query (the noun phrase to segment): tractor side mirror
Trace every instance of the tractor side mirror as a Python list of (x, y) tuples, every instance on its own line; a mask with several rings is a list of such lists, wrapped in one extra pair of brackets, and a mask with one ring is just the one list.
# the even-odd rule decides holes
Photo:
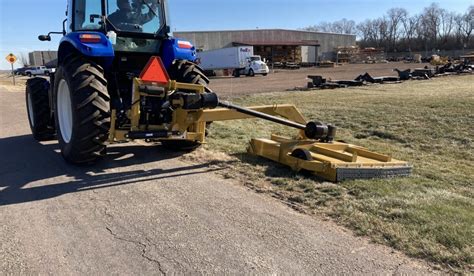
[(51, 36), (49, 35), (41, 35), (37, 37), (39, 38), (38, 39), (41, 41), (51, 41)]

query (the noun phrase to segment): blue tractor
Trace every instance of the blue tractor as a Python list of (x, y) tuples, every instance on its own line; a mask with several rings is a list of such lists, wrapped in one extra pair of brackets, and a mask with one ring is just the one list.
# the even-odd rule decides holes
[[(133, 91), (133, 82), (140, 74), (152, 56), (159, 56), (170, 79), (181, 83), (198, 84), (205, 87), (207, 99), (216, 105), (218, 99), (207, 87), (209, 81), (200, 68), (196, 64), (196, 50), (190, 42), (171, 37), (167, 9), (167, 0), (68, 0), (67, 18), (63, 23), (63, 31), (39, 36), (41, 41), (51, 41), (51, 34), (63, 34), (58, 51), (58, 67), (56, 73), (50, 76), (50, 81), (43, 78), (32, 78), (27, 82), (26, 97), (30, 126), (35, 139), (41, 141), (58, 139), (63, 157), (69, 162), (78, 164), (93, 162), (105, 154), (106, 143), (111, 137), (110, 129), (130, 128), (131, 120), (129, 115), (134, 106)], [(137, 99), (140, 103), (139, 118), (140, 126), (164, 126), (172, 122), (175, 108), (171, 105), (168, 97), (151, 95)], [(161, 143), (170, 148), (188, 150), (196, 148), (201, 144), (199, 139), (172, 139), (172, 133), (161, 131), (161, 135), (151, 132), (146, 132), (147, 127), (143, 127), (142, 135), (134, 134), (139, 138), (168, 138)]]
[[(209, 81), (196, 63), (196, 51), (190, 42), (170, 37), (167, 13), (167, 1), (161, 0), (69, 0), (67, 14), (58, 51), (58, 67), (54, 75), (50, 75), (49, 81), (43, 78), (32, 78), (27, 82), (26, 99), (30, 125), (34, 138), (40, 141), (58, 139), (62, 155), (66, 161), (76, 164), (93, 163), (106, 154), (106, 144), (143, 140), (153, 143), (158, 142), (166, 147), (178, 150), (193, 150), (205, 142), (206, 128), (210, 122), (257, 118), (291, 127), (300, 130), (292, 139), (273, 134), (271, 139), (252, 139), (248, 148), (249, 152), (286, 165), (297, 171), (308, 171), (332, 181), (351, 179), (408, 175), (411, 171), (411, 165), (387, 155), (379, 154), (357, 146), (334, 141), (337, 127), (313, 121), (307, 121), (294, 105), (277, 105), (243, 108), (221, 100), (208, 87)], [(50, 41), (52, 32), (38, 37), (41, 41)]]

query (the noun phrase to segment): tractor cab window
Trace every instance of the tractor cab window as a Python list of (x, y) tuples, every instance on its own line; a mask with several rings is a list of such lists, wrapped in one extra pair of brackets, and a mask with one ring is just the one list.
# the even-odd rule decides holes
[(83, 30), (100, 30), (102, 27), (102, 21), (101, 17), (102, 13), (102, 8), (101, 1), (91, 0), (76, 0), (74, 7), (74, 26), (76, 31)]
[(107, 11), (108, 20), (117, 30), (127, 32), (137, 32), (155, 34), (160, 30), (163, 21), (161, 17), (162, 12), (160, 10), (161, 7), (160, 0), (108, 0)]

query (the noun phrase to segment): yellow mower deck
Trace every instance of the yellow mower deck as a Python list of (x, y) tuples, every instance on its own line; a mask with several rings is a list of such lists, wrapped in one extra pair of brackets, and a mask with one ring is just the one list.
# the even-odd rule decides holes
[[(288, 166), (297, 171), (305, 170), (330, 181), (337, 182), (353, 179), (387, 178), (391, 177), (410, 176), (412, 168), (407, 162), (394, 159), (390, 156), (373, 152), (361, 147), (345, 143), (338, 142), (324, 143), (306, 139), (301, 131), (296, 139), (290, 139), (274, 135), (269, 139), (252, 139), (250, 142), (249, 153), (269, 159)], [(304, 117), (294, 105), (279, 105), (250, 107), (250, 109), (275, 116), (279, 116), (302, 124), (306, 123)], [(246, 115), (230, 109), (221, 108), (212, 110), (205, 110), (200, 120), (209, 121), (221, 121), (253, 118), (252, 116)], [(291, 155), (296, 151), (305, 153), (304, 155), (297, 157)]]
[[(406, 162), (394, 159), (390, 156), (375, 153), (361, 147), (349, 144), (337, 142), (329, 143), (322, 143), (311, 141), (297, 140), (293, 140), (273, 135), (271, 139), (253, 139), (250, 143), (249, 152), (285, 165), (290, 166), (293, 170), (298, 171), (305, 170), (330, 181), (337, 182), (353, 179), (381, 178), (410, 175), (412, 167)], [(299, 155), (295, 156), (295, 152), (304, 153)]]

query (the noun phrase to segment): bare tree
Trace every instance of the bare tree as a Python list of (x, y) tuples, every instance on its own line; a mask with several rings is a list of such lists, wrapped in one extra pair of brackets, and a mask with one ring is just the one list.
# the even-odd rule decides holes
[(347, 18), (343, 18), (342, 20), (337, 21), (332, 24), (332, 32), (336, 33), (345, 34), (355, 34), (356, 32), (356, 25), (355, 21), (346, 19)]
[(402, 23), (408, 16), (408, 12), (406, 9), (400, 8), (391, 8), (387, 13), (387, 17), (389, 28), (389, 38), (391, 46), (391, 50), (396, 50), (396, 45), (397, 41), (400, 37), (401, 33), (401, 27)]
[(452, 34), (455, 24), (455, 20), (456, 14), (443, 9), (440, 14), (441, 22), (440, 37), (441, 41), (441, 45), (443, 46), (447, 44), (452, 36)]
[(462, 32), (463, 36), (463, 44), (468, 45), (471, 39), (471, 36), (474, 30), (474, 6), (470, 6), (468, 10), (464, 16), (462, 16), (462, 18), (460, 22), (460, 31)]
[(303, 28), (299, 29), (301, 30), (306, 31), (316, 32), (319, 31), (318, 27), (315, 25), (311, 26), (310, 26)]
[(410, 16), (407, 10), (400, 8), (395, 8), (388, 10), (385, 16), (374, 19), (368, 19), (358, 24), (351, 20), (343, 19), (333, 22), (322, 22), (316, 25), (305, 28), (307, 30), (348, 34), (357, 34), (359, 40), (359, 44), (363, 47), (382, 47), (389, 51), (407, 50), (410, 51), (420, 51), (424, 50), (427, 52), (434, 49), (453, 50), (459, 49), (464, 47), (474, 47), (474, 41), (472, 38), (474, 31), (474, 6), (470, 6), (465, 14), (457, 14), (440, 8), (437, 4), (434, 3), (424, 9), (422, 13)]
[(438, 4), (434, 3), (429, 6), (429, 7), (425, 8), (422, 17), (423, 26), (427, 36), (426, 38), (431, 42), (431, 45), (436, 46), (440, 32), (441, 18), (442, 10), (439, 6)]
[(411, 51), (413, 46), (412, 42), (416, 34), (416, 30), (418, 27), (420, 20), (420, 16), (416, 15), (415, 15), (411, 17), (406, 16), (408, 17), (403, 18), (402, 22), (403, 26), (405, 39), (407, 44), (408, 50)]
[(317, 30), (321, 32), (333, 32), (333, 24), (329, 22), (321, 22), (321, 23), (317, 25)]
[(378, 34), (379, 41), (378, 42), (378, 47), (383, 47), (388, 48), (390, 42), (389, 37), (390, 39), (390, 24), (389, 19), (388, 21), (386, 17), (385, 17), (375, 20), (375, 22)]
[(356, 32), (356, 25), (355, 21), (352, 20), (348, 20), (344, 18), (344, 19), (334, 22), (322, 22), (317, 25), (311, 26), (304, 28), (304, 30), (311, 31), (315, 31), (332, 33), (347, 34), (355, 34)]
[(361, 41), (366, 41), (364, 42), (370, 41), (372, 37), (371, 36), (372, 32), (371, 25), (371, 20), (366, 20), (366, 21), (359, 23), (356, 27), (357, 31), (357, 35), (361, 38)]
[(23, 66), (24, 67), (29, 67), (30, 65), (29, 59), (27, 54), (25, 53), (20, 53), (18, 56), (18, 60)]

